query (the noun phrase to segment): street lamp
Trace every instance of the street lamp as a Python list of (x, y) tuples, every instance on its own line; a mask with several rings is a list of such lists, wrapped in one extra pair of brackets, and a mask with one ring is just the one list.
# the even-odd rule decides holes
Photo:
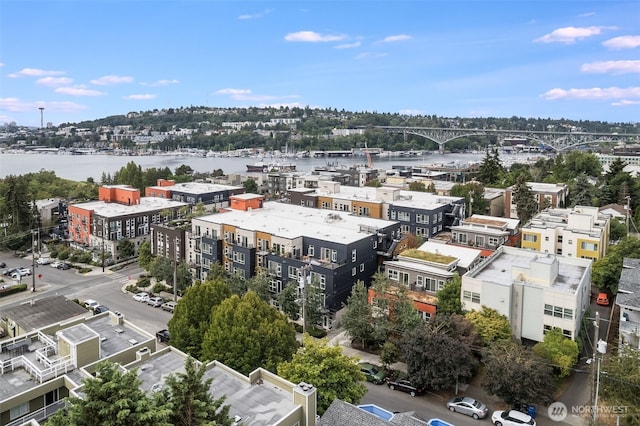
[(600, 366), (602, 355), (606, 353), (607, 349), (607, 342), (603, 340), (599, 339), (599, 324), (600, 320), (598, 311), (596, 311), (596, 317), (594, 323), (594, 330), (596, 346), (596, 350), (594, 352), (594, 357), (597, 362), (596, 370), (596, 380), (594, 401), (593, 412), (593, 423), (597, 425), (598, 403), (599, 386), (600, 378)]
[(310, 273), (307, 277), (307, 272), (309, 272), (311, 268), (311, 264), (307, 264), (301, 268), (302, 274), (299, 278), (299, 287), (301, 291), (302, 295), (302, 310), (303, 332), (303, 337), (306, 332), (306, 324), (307, 320), (306, 315), (306, 285), (310, 284), (311, 278)]
[(36, 265), (35, 256), (35, 234), (36, 230), (31, 230), (32, 238), (32, 288), (32, 292), (35, 292), (36, 281), (35, 276), (35, 269)]

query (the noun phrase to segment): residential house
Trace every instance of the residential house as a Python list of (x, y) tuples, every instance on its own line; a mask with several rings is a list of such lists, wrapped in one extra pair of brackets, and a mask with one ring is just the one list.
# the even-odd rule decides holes
[(610, 216), (600, 213), (598, 207), (584, 206), (576, 206), (570, 209), (547, 209), (539, 213), (528, 223), (521, 228), (521, 248), (544, 253), (551, 253), (571, 257), (576, 257), (596, 260), (605, 256), (609, 245), (610, 227)]
[(619, 340), (621, 345), (628, 345), (636, 349), (640, 350), (640, 259), (623, 258), (623, 267), (618, 286), (618, 292), (616, 296), (616, 305), (620, 308)]
[(451, 244), (465, 245), (483, 250), (483, 256), (488, 257), (499, 247), (503, 245), (518, 246), (520, 242), (520, 221), (517, 219), (509, 219), (497, 217), (473, 214), (475, 215), (462, 220), (460, 224), (451, 227)]
[[(563, 183), (552, 184), (535, 182), (526, 182), (538, 205), (538, 211), (547, 208), (565, 208), (568, 196), (568, 186)], [(511, 186), (505, 189), (504, 200), (504, 217), (509, 218), (518, 218), (514, 196), (515, 186)]]
[(581, 330), (583, 314), (589, 306), (592, 264), (593, 260), (582, 258), (561, 256), (549, 253), (545, 254), (506, 246), (502, 246), (491, 256), (462, 276), (461, 301), (465, 310), (479, 310), (484, 306), (495, 309), (509, 320), (515, 338), (538, 342), (543, 341), (544, 334), (553, 328), (560, 328), (566, 337), (575, 340)]

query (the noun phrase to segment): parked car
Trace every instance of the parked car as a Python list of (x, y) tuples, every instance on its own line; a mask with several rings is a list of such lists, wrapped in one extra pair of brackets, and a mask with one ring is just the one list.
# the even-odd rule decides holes
[(15, 279), (19, 279), (19, 278), (24, 276), (28, 276), (32, 274), (32, 270), (29, 268), (19, 268), (12, 273), (11, 272), (11, 277)]
[(0, 262), (0, 268), (4, 268), (6, 267), (6, 263), (4, 262)]
[(145, 292), (139, 292), (134, 295), (133, 298), (136, 301), (146, 303), (149, 299), (149, 294)]
[(450, 399), (447, 403), (447, 406), (450, 411), (465, 414), (474, 418), (475, 419), (482, 419), (486, 417), (488, 413), (488, 409), (486, 405), (472, 398), (468, 397), (458, 397)]
[(88, 309), (93, 311), (94, 309), (100, 305), (98, 302), (92, 299), (88, 299), (83, 303), (84, 307)]
[(168, 343), (170, 339), (170, 334), (168, 330), (166, 329), (162, 329), (164, 330), (161, 330), (156, 333), (156, 337), (159, 342), (164, 342)]
[(378, 385), (383, 384), (385, 379), (385, 375), (383, 371), (382, 371), (372, 364), (364, 362), (360, 362), (359, 365), (361, 372), (363, 372), (365, 376), (367, 381), (371, 382)]
[(596, 299), (596, 303), (599, 305), (606, 306), (610, 305), (608, 304), (610, 303), (608, 294), (604, 292), (600, 292), (597, 297)]
[(18, 270), (18, 268), (17, 268), (13, 267), (15, 268), (10, 268), (3, 271), (3, 275), (6, 276), (11, 276), (14, 272)]
[(49, 257), (41, 257), (37, 259), (37, 264), (42, 265), (46, 265), (52, 263), (52, 259)]
[(57, 269), (63, 270), (67, 270), (70, 269), (70, 265), (64, 262), (60, 262), (60, 263), (57, 267)]
[(536, 424), (535, 420), (529, 415), (516, 410), (512, 410), (508, 411), (494, 411), (491, 417), (492, 423), (497, 426), (521, 426), (526, 425), (535, 426)]
[(97, 314), (109, 311), (109, 308), (103, 305), (98, 305), (93, 309), (94, 315)]
[(53, 268), (57, 268), (56, 269), (63, 263), (60, 261), (55, 261), (51, 262), (49, 266)]
[(176, 302), (172, 301), (167, 301), (161, 305), (161, 309), (173, 313), (177, 304)]
[(164, 299), (160, 297), (152, 297), (147, 300), (147, 304), (154, 307), (159, 307), (164, 303)]
[(397, 390), (409, 393), (412, 397), (423, 393), (423, 389), (414, 384), (407, 378), (400, 378), (396, 379), (387, 381), (388, 387), (392, 390)]

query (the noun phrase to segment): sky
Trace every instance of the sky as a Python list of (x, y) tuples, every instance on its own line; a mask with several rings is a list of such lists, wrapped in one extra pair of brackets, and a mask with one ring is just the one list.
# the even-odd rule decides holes
[(449, 117), (524, 117), (638, 123), (640, 116), (640, 1), (519, 0), (484, 1), (376, 0), (309, 1), (123, 0), (0, 0), (0, 124), (11, 122), (28, 126), (40, 126), (42, 108), (45, 123), (72, 123), (132, 112), (193, 106), (223, 107), (288, 106)]

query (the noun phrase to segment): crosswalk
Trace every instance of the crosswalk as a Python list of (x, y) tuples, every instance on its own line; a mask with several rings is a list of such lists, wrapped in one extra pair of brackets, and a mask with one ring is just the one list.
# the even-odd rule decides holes
[(129, 281), (129, 277), (120, 273), (116, 272), (107, 275), (108, 279), (112, 281), (117, 282), (124, 285), (128, 283)]

